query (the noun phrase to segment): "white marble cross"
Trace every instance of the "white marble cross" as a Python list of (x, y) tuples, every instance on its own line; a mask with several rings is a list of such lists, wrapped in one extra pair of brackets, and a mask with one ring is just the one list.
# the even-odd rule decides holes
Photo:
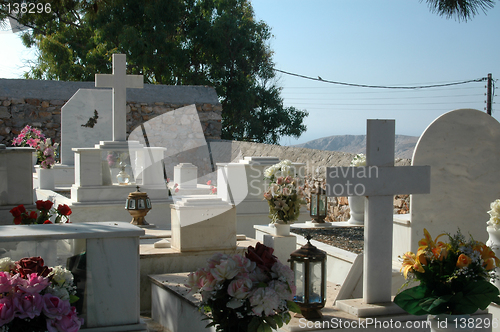
[(363, 275), (363, 302), (369, 304), (391, 302), (392, 262), (393, 216), (393, 195), (400, 194), (422, 194), (430, 192), (430, 166), (420, 166), (394, 167), (395, 131), (395, 120), (367, 120), (366, 167), (328, 167), (326, 179), (327, 191), (327, 196), (367, 196), (367, 202), (365, 208), (364, 248)]
[(112, 74), (95, 74), (95, 87), (110, 87), (113, 89), (112, 110), (112, 123), (113, 141), (126, 141), (126, 88), (143, 88), (143, 75), (126, 75), (126, 54), (113, 54), (112, 57), (113, 62), (112, 69), (113, 67)]

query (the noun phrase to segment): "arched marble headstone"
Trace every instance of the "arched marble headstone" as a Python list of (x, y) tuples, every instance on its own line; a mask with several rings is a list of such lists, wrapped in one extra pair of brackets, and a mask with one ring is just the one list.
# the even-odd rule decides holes
[(416, 252), (419, 240), (423, 237), (423, 228), (427, 229), (433, 238), (444, 232), (455, 233), (459, 227), (464, 235), (471, 234), (476, 240), (485, 242), (488, 237), (486, 229), (486, 223), (489, 218), (487, 212), (490, 208), (490, 203), (500, 197), (500, 124), (497, 120), (483, 112), (471, 109), (459, 109), (442, 115), (429, 125), (418, 141), (412, 160), (413, 165), (431, 165), (431, 192), (427, 195), (412, 195), (411, 200), (411, 218), (409, 236), (409, 241), (412, 251)]

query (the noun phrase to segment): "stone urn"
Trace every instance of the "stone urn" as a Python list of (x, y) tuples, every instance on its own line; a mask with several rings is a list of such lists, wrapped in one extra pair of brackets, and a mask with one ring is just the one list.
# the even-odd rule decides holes
[(350, 210), (350, 218), (348, 221), (349, 224), (356, 225), (364, 225), (364, 221), (365, 203), (366, 199), (365, 196), (349, 196), (348, 198), (348, 202)]

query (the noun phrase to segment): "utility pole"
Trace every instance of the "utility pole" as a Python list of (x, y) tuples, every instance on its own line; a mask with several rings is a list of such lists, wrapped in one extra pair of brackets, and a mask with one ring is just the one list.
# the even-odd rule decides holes
[(487, 77), (487, 96), (486, 107), (487, 115), (488, 113), (491, 117), (492, 111), (492, 75), (490, 72)]

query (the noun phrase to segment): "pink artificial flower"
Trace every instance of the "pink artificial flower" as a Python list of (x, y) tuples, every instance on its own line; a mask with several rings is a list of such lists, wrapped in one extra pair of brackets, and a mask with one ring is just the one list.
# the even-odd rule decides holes
[(270, 192), (265, 192), (263, 195), (265, 199), (269, 201), (270, 200), (271, 200), (273, 196), (272, 195)]
[(178, 187), (178, 183), (175, 183), (174, 186), (174, 188), (177, 188)]
[(81, 325), (83, 325), (83, 318), (78, 318), (75, 307), (71, 307), (70, 312), (66, 315), (64, 315), (61, 319), (57, 320), (47, 320), (47, 328), (49, 332), (58, 332), (62, 331), (67, 332), (76, 332), (80, 330)]
[(286, 196), (290, 195), (291, 192), (289, 188), (288, 187), (284, 187), (282, 191), (282, 194)]
[(271, 268), (271, 272), (273, 276), (273, 277), (280, 278), (284, 278), (288, 284), (293, 284), (295, 279), (294, 273), (290, 268), (289, 266), (285, 265), (278, 261), (274, 263), (274, 264)]
[(179, 188), (175, 188), (175, 191), (176, 193), (179, 192)]
[(212, 194), (216, 194), (217, 192), (217, 188), (216, 187), (212, 187), (211, 190)]
[(27, 279), (20, 279), (18, 286), (19, 289), (27, 293), (33, 294), (35, 293), (39, 293), (47, 287), (50, 283), (49, 279), (42, 276), (40, 276), (36, 273), (33, 273), (29, 274)]
[(28, 318), (32, 319), (35, 317), (40, 315), (43, 307), (42, 302), (42, 296), (37, 293), (32, 294), (26, 293), (17, 293), (13, 299), (13, 303), (15, 308), (18, 313), (17, 317), (24, 319)]
[(58, 297), (48, 293), (43, 296), (43, 312), (48, 318), (59, 320), (63, 318), (63, 316), (70, 314), (70, 303), (66, 300), (62, 300)]
[(167, 183), (171, 182), (170, 181), (170, 178), (167, 178)]
[(293, 179), (292, 178), (289, 174), (285, 179), (285, 183), (287, 184), (291, 183)]
[(9, 273), (4, 272), (0, 272), (0, 293), (6, 293), (11, 291), (13, 287), (12, 283), (13, 279)]
[(37, 146), (37, 140), (36, 140), (32, 138), (28, 139), (26, 142), (29, 146), (34, 148), (35, 147)]
[(210, 179), (209, 182), (208, 180), (206, 184), (210, 186), (212, 182)]
[(0, 298), (0, 326), (2, 326), (8, 323), (14, 319), (15, 315), (15, 308), (12, 301), (12, 300), (11, 296), (7, 297)]
[(256, 263), (245, 257), (241, 255), (237, 254), (236, 254), (232, 256), (232, 258), (235, 262), (237, 266), (243, 273), (247, 272), (251, 272), (255, 270), (256, 264)]
[(255, 315), (261, 317), (262, 315), (267, 316), (273, 315), (276, 309), (278, 309), (280, 300), (278, 295), (273, 289), (269, 287), (264, 288), (260, 287), (253, 291), (249, 299), (252, 310)]
[(281, 282), (277, 280), (273, 280), (269, 283), (269, 287), (273, 289), (277, 293), (280, 298), (284, 300), (293, 301), (293, 299), (295, 295), (295, 287), (296, 286), (292, 285), (294, 287), (289, 287), (288, 284)]
[(232, 297), (239, 299), (245, 299), (249, 293), (253, 285), (253, 281), (247, 278), (241, 278), (239, 279), (232, 280), (228, 287), (228, 294)]
[(276, 181), (276, 184), (281, 185), (284, 183), (284, 178), (282, 177), (278, 177)]
[(230, 259), (226, 260), (224, 260), (218, 265), (214, 268), (210, 270), (211, 273), (217, 281), (228, 280), (232, 279), (233, 278), (239, 273), (239, 269), (234, 260)]
[(214, 268), (223, 260), (225, 260), (229, 257), (225, 254), (219, 253), (215, 253), (211, 258), (207, 260), (209, 270), (210, 269)]

